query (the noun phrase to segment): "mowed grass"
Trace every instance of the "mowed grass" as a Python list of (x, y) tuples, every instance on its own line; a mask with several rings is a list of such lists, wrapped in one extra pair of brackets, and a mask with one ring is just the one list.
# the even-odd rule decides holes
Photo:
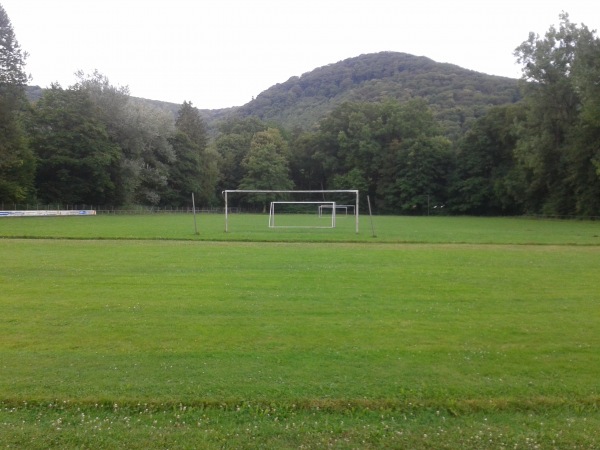
[[(491, 218), (423, 216), (405, 217), (385, 216), (360, 216), (358, 234), (354, 217), (338, 215), (335, 228), (268, 228), (268, 214), (230, 214), (228, 220), (228, 231), (225, 233), (225, 219), (223, 214), (197, 214), (195, 225), (193, 214), (157, 214), (153, 215), (115, 215), (13, 218), (0, 218), (0, 237), (83, 239), (137, 239), (219, 241), (282, 242), (354, 242), (377, 243), (464, 243), (588, 245), (600, 245), (600, 221), (578, 221), (546, 220), (527, 218)], [(326, 216), (318, 220), (300, 215), (286, 219), (284, 223), (311, 226), (329, 226), (332, 220)]]
[(190, 215), (0, 220), (0, 315), (0, 445), (27, 448), (516, 448), (599, 448), (600, 362), (600, 247), (595, 243), (598, 223), (513, 219), (427, 218), (375, 218), (377, 237), (366, 231), (284, 229), (244, 231), (211, 231), (219, 240), (204, 240), (208, 230), (195, 235)]

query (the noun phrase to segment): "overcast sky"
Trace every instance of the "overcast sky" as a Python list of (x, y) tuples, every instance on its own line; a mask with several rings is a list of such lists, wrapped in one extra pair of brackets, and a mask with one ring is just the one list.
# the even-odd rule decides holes
[(447, 62), (484, 73), (518, 78), (521, 73), (513, 55), (513, 50), (533, 32), (543, 35), (551, 25), (558, 25), (560, 11), (568, 12), (571, 21), (595, 30), (600, 28), (600, 2), (596, 0), (410, 0), (122, 0), (0, 0), (10, 19), (22, 49), (30, 54), (26, 68), (33, 78), (32, 84), (46, 87), (56, 81), (66, 88), (77, 80), (73, 74), (79, 69), (91, 74), (95, 68), (108, 77), (112, 85), (128, 86), (133, 96), (179, 103), (190, 100), (198, 108), (212, 109), (242, 105), (273, 85), (325, 65), (367, 53), (393, 51), (425, 56), (439, 62)]

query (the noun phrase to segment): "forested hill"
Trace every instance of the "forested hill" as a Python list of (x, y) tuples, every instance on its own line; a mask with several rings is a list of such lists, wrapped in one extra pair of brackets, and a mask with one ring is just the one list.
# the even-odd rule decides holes
[[(489, 75), (473, 71), (451, 64), (436, 62), (426, 57), (396, 52), (380, 52), (351, 58), (312, 70), (299, 77), (295, 76), (264, 91), (246, 105), (216, 110), (200, 109), (200, 113), (212, 135), (218, 122), (229, 116), (236, 115), (248, 116), (253, 115), (267, 122), (273, 122), (287, 129), (313, 129), (317, 123), (336, 107), (345, 102), (373, 102), (389, 99), (404, 101), (413, 98), (425, 99), (450, 138), (459, 138), (472, 120), (483, 115), (490, 106), (513, 103), (521, 99), (517, 79)], [(175, 114), (182, 105), (148, 99), (135, 99)], [(38, 87), (29, 87), (27, 96), (34, 101), (41, 97), (42, 90)]]
[[(237, 108), (238, 107), (230, 107), (232, 108), (212, 109), (198, 109), (200, 115), (205, 122), (209, 131), (214, 132), (215, 127), (218, 122), (232, 115)], [(172, 114), (175, 119), (182, 105), (180, 104), (157, 100), (138, 97), (130, 97), (133, 102), (141, 103), (146, 105)], [(44, 89), (36, 85), (37, 86), (27, 86), (25, 92), (27, 97), (30, 102), (37, 102), (43, 95)]]
[(263, 120), (276, 122), (289, 129), (296, 128), (310, 129), (323, 117), (337, 106), (347, 101), (366, 102), (379, 101), (390, 98), (402, 101), (418, 97), (423, 98), (430, 104), (438, 119), (444, 124), (451, 135), (459, 135), (461, 128), (473, 118), (482, 116), (489, 106), (516, 102), (520, 98), (518, 80), (475, 72), (448, 63), (438, 63), (426, 57), (394, 52), (382, 52), (362, 55), (322, 67), (274, 86), (261, 93), (252, 101), (238, 109), (238, 113), (257, 116)]

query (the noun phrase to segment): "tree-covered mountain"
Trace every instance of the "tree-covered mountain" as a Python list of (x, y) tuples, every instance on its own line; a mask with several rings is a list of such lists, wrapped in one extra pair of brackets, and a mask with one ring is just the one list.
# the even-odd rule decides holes
[(325, 116), (344, 102), (376, 102), (388, 99), (394, 99), (402, 102), (417, 98), (423, 99), (430, 105), (436, 117), (446, 129), (448, 136), (455, 137), (460, 136), (468, 124), (485, 113), (492, 106), (514, 103), (520, 99), (518, 80), (475, 72), (448, 63), (438, 63), (426, 57), (394, 52), (383, 52), (363, 55), (318, 68), (270, 88), (235, 112), (239, 114), (256, 116), (265, 121), (278, 123), (289, 129), (299, 128), (311, 129)]
[[(209, 132), (214, 134), (215, 124), (231, 116), (238, 108), (233, 106), (232, 108), (212, 109), (198, 109), (200, 115), (207, 125)], [(175, 103), (138, 97), (130, 97), (131, 101), (142, 106), (154, 108), (169, 113), (176, 118), (182, 105)], [(37, 85), (35, 86), (26, 86), (24, 91), (29, 102), (34, 103), (41, 99), (44, 93), (48, 89), (44, 89)]]
[[(346, 102), (377, 102), (390, 99), (402, 102), (418, 98), (424, 99), (432, 109), (437, 120), (442, 124), (448, 137), (455, 139), (462, 135), (472, 121), (483, 116), (490, 106), (494, 106), (514, 103), (521, 98), (518, 80), (509, 78), (489, 75), (462, 68), (456, 65), (436, 62), (426, 57), (394, 52), (380, 52), (351, 58), (312, 70), (299, 77), (295, 76), (264, 91), (244, 106), (219, 109), (198, 109), (206, 123), (209, 135), (213, 135), (217, 123), (232, 116), (255, 116), (266, 122), (275, 123), (287, 129), (313, 129), (318, 123), (338, 106)], [(134, 97), (133, 100), (176, 114), (181, 105), (162, 101)], [(37, 86), (26, 89), (29, 101), (35, 101), (41, 97), (43, 91)]]
[[(209, 132), (209, 134), (214, 134), (215, 126), (217, 123), (231, 116), (238, 108), (236, 107), (230, 107), (232, 108), (209, 109), (202, 109), (198, 108), (198, 112), (206, 124)], [(169, 112), (176, 118), (182, 105), (174, 103), (137, 97), (131, 97), (132, 101)]]

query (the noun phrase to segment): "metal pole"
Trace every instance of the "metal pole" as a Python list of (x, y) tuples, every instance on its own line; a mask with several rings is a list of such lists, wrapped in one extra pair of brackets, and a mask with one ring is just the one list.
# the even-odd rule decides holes
[(337, 206), (335, 202), (332, 205), (332, 222), (334, 229), (336, 226), (336, 206)]
[(225, 231), (227, 234), (228, 230), (228, 195), (227, 191), (228, 190), (224, 191), (225, 205)]
[(370, 198), (367, 194), (367, 200), (368, 204), (369, 214), (371, 224), (372, 232), (372, 237), (376, 237), (372, 219), (372, 214), (370, 200)]
[(359, 232), (359, 192), (357, 189), (356, 193), (356, 197), (355, 214), (355, 231), (357, 235)]
[(198, 232), (196, 218), (196, 211), (195, 204), (194, 193), (192, 193), (192, 197), (193, 211), (194, 223), (195, 233), (197, 236)]

